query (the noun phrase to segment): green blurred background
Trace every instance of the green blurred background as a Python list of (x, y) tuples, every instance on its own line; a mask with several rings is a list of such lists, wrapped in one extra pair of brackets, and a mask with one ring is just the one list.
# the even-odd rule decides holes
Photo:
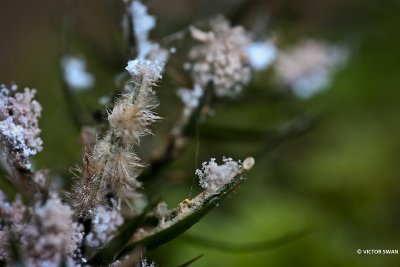
[[(328, 91), (307, 101), (299, 100), (276, 91), (269, 71), (256, 74), (243, 96), (238, 99), (217, 104), (214, 117), (208, 119), (181, 158), (144, 187), (150, 196), (164, 198), (170, 207), (200, 190), (196, 182), (192, 194), (190, 190), (196, 167), (211, 157), (231, 156), (239, 159), (256, 154), (269, 138), (262, 134), (283, 126), (304, 114), (319, 114), (317, 122), (308, 133), (286, 141), (267, 153), (256, 158), (257, 163), (240, 189), (189, 231), (188, 235), (235, 244), (244, 244), (277, 238), (285, 234), (311, 227), (316, 230), (310, 235), (271, 250), (228, 252), (192, 241), (183, 236), (150, 253), (148, 258), (156, 260), (159, 266), (174, 266), (200, 254), (205, 255), (192, 266), (400, 266), (400, 255), (357, 255), (356, 249), (400, 249), (400, 173), (399, 167), (400, 147), (400, 62), (400, 1), (322, 0), (283, 1), (173, 0), (147, 0), (151, 13), (157, 15), (158, 25), (152, 36), (155, 40), (172, 33), (193, 22), (222, 13), (247, 26), (252, 25), (253, 14), (264, 14), (270, 31), (285, 45), (305, 37), (315, 37), (347, 44), (351, 49), (351, 55), (345, 68), (338, 73)], [(61, 0), (0, 0), (0, 82), (32, 87), (38, 90), (38, 99), (43, 105), (41, 124), (44, 149), (35, 159), (37, 168), (49, 168), (55, 177), (62, 177), (67, 186), (72, 176), (67, 169), (81, 162), (79, 132), (70, 117), (62, 87), (60, 71), (60, 58), (65, 51), (83, 56), (88, 60), (88, 69), (96, 75), (95, 90), (74, 93), (75, 105), (84, 107), (84, 116), (89, 117), (92, 112), (103, 107), (98, 102), (99, 97), (113, 94), (115, 74), (122, 71), (126, 64), (121, 26), (122, 3), (116, 0), (91, 0), (83, 1)], [(155, 136), (146, 137), (139, 152), (144, 158), (161, 143), (165, 134), (181, 111), (181, 105), (174, 94), (179, 82), (167, 78), (160, 85), (158, 91), (160, 102), (159, 113), (164, 119), (154, 127)], [(196, 159), (196, 144), (200, 153)]]

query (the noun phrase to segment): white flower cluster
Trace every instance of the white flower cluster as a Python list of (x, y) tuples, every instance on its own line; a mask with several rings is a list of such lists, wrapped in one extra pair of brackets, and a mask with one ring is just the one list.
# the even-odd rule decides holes
[(205, 88), (209, 82), (212, 82), (215, 89), (214, 94), (219, 97), (234, 97), (242, 91), (242, 86), (248, 83), (251, 77), (251, 71), (246, 53), (246, 47), (249, 45), (250, 41), (243, 27), (231, 27), (228, 21), (223, 17), (220, 16), (210, 22), (211, 32), (204, 32), (192, 27), (191, 30), (193, 38), (203, 43), (203, 44), (192, 48), (189, 54), (189, 59), (193, 61), (193, 64), (186, 64), (186, 68), (190, 69), (195, 83)]
[(290, 88), (297, 97), (306, 99), (327, 88), (331, 80), (332, 73), (338, 65), (344, 62), (348, 55), (347, 50), (324, 42), (310, 39), (299, 41), (299, 44), (287, 51), (282, 51), (279, 56), (275, 68), (279, 81)]
[(91, 247), (96, 248), (103, 246), (106, 242), (110, 240), (117, 231), (118, 227), (122, 225), (124, 221), (119, 209), (108, 209), (102, 205), (96, 209), (96, 214), (92, 220), (92, 228), (86, 237), (85, 241), (87, 245)]
[(94, 85), (95, 81), (94, 77), (91, 73), (87, 71), (87, 67), (86, 62), (83, 58), (74, 56), (64, 56), (61, 61), (61, 65), (63, 72), (64, 79), (67, 84), (69, 88), (77, 90), (86, 90), (90, 88)]
[(211, 158), (210, 162), (202, 162), (202, 169), (197, 169), (195, 173), (200, 179), (199, 183), (202, 188), (210, 192), (215, 192), (219, 190), (223, 186), (232, 179), (242, 166), (240, 161), (236, 162), (231, 158), (227, 158), (223, 157), (223, 164), (219, 165), (215, 162), (216, 158)]
[(42, 141), (39, 136), (41, 131), (38, 126), (38, 120), (41, 114), (41, 106), (34, 98), (36, 91), (37, 90), (25, 88), (23, 93), (16, 92), (18, 88), (15, 84), (9, 89), (4, 85), (0, 85), (0, 137), (2, 140), (9, 160), (13, 161), (13, 164), (29, 169), (31, 166), (28, 159), (31, 156), (42, 150)]

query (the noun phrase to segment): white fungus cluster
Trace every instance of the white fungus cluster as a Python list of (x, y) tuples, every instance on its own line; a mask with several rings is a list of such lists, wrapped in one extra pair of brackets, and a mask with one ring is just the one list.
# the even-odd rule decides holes
[(134, 34), (136, 40), (137, 50), (138, 53), (137, 58), (141, 60), (148, 59), (160, 62), (161, 64), (165, 64), (169, 56), (169, 52), (165, 49), (161, 48), (160, 44), (153, 42), (149, 40), (149, 34), (152, 29), (156, 26), (156, 18), (148, 14), (148, 10), (146, 6), (142, 4), (139, 0), (133, 0), (130, 5), (129, 9), (131, 14)]
[(7, 201), (4, 194), (0, 190), (0, 217), (2, 218), (0, 226), (0, 260), (5, 261), (10, 260), (11, 252), (11, 247), (5, 244), (12, 242), (17, 242), (21, 247), (20, 253), (24, 258), (24, 265), (31, 267), (39, 267), (46, 266), (53, 267), (58, 267), (65, 261), (68, 266), (80, 266), (79, 262), (76, 262), (77, 258), (81, 256), (79, 250), (83, 237), (83, 226), (77, 223), (73, 219), (73, 210), (67, 205), (62, 203), (56, 195), (52, 195), (44, 204), (40, 201), (36, 202), (34, 206), (28, 209), (22, 202), (18, 196), (12, 203)]
[(3, 229), (1, 230), (0, 231), (0, 261), (3, 262), (7, 262), (5, 261), (9, 258), (9, 254), (7, 245), (9, 241), (8, 239), (7, 232)]
[(101, 205), (96, 209), (96, 214), (92, 220), (92, 228), (86, 237), (85, 241), (88, 246), (95, 248), (101, 247), (108, 241), (112, 238), (117, 231), (119, 226), (123, 225), (123, 218), (121, 214), (119, 209), (111, 209)]
[(30, 169), (31, 165), (27, 159), (31, 156), (42, 150), (42, 141), (39, 135), (41, 131), (38, 126), (38, 120), (41, 114), (41, 106), (34, 98), (37, 90), (25, 88), (23, 92), (17, 92), (18, 87), (14, 85), (8, 88), (4, 85), (0, 85), (0, 137), (3, 143), (5, 152), (9, 162), (22, 168)]
[(276, 59), (277, 55), (277, 49), (273, 42), (271, 41), (260, 41), (256, 42), (253, 42), (246, 47), (246, 51), (250, 66), (256, 71), (261, 71), (268, 68), (274, 61)]
[(24, 252), (27, 256), (27, 266), (59, 266), (65, 260), (73, 262), (72, 258), (80, 255), (76, 254), (78, 247), (82, 241), (83, 237), (83, 227), (79, 224), (73, 221), (73, 210), (67, 205), (62, 203), (58, 196), (52, 195), (43, 206), (37, 202), (32, 211), (32, 217), (30, 221), (23, 230), (21, 238), (23, 244)]
[(77, 90), (86, 90), (92, 88), (95, 82), (94, 75), (87, 71), (87, 66), (86, 62), (83, 57), (71, 56), (64, 56), (61, 61), (61, 66), (63, 71), (63, 75), (65, 83), (67, 84), (69, 88)]
[(206, 190), (210, 192), (215, 192), (217, 191), (234, 177), (240, 169), (242, 165), (240, 161), (235, 161), (231, 158), (227, 158), (223, 157), (223, 164), (218, 165), (215, 158), (211, 158), (210, 162), (203, 162), (201, 170), (197, 169), (195, 173), (199, 178), (199, 182), (201, 187)]
[(17, 197), (12, 203), (7, 201), (4, 193), (0, 190), (0, 218), (2, 218), (0, 225), (0, 261), (5, 261), (9, 259), (10, 253), (8, 244), (10, 241), (10, 233), (16, 234), (20, 233), (24, 226), (23, 222), (27, 208), (25, 206), (22, 202), (20, 197)]
[(333, 72), (337, 66), (345, 61), (348, 53), (345, 49), (320, 41), (309, 39), (299, 41), (301, 42), (289, 50), (280, 52), (280, 53), (275, 66), (276, 73), (280, 82), (289, 87), (297, 97), (305, 99), (311, 97), (317, 93), (327, 88), (327, 87), (331, 81), (331, 77)]
[(15, 225), (19, 224), (23, 221), (25, 212), (26, 212), (26, 208), (23, 204), (20, 197), (17, 197), (16, 200), (11, 203), (7, 201), (5, 196), (3, 192), (1, 190), (0, 192), (0, 214), (2, 218), (7, 218), (11, 223)]
[(184, 114), (187, 115), (199, 105), (200, 98), (203, 96), (203, 90), (200, 85), (196, 84), (195, 84), (193, 89), (191, 89), (181, 88), (177, 90), (177, 94), (178, 96), (184, 104)]
[(142, 258), (139, 262), (136, 261), (138, 260), (133, 257), (128, 255), (129, 256), (126, 256), (122, 259), (121, 260), (117, 260), (110, 265), (110, 267), (120, 267), (124, 266), (141, 267), (156, 267), (156, 264), (153, 262), (148, 262), (146, 258)]
[(144, 258), (135, 266), (138, 267), (156, 267), (155, 263), (153, 262), (151, 262), (149, 263), (146, 258)]
[(203, 44), (193, 47), (189, 53), (189, 59), (194, 63), (190, 64), (186, 64), (185, 68), (190, 69), (195, 83), (205, 88), (209, 82), (213, 83), (215, 95), (219, 97), (234, 97), (242, 91), (242, 86), (248, 83), (251, 77), (251, 71), (246, 53), (246, 48), (249, 44), (250, 40), (242, 26), (232, 27), (224, 17), (220, 16), (210, 22), (211, 32), (205, 32), (193, 27), (191, 29), (192, 37)]
[(150, 82), (154, 82), (161, 78), (164, 66), (164, 63), (158, 61), (150, 60), (138, 59), (134, 59), (136, 60), (130, 60), (127, 65), (125, 69), (134, 77), (141, 77), (146, 80)]

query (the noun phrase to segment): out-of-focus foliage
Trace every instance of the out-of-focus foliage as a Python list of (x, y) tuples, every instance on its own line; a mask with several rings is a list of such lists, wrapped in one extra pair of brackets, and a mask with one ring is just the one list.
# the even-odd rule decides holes
[[(317, 229), (312, 234), (273, 250), (233, 253), (202, 245), (184, 235), (152, 252), (148, 257), (156, 259), (159, 266), (175, 266), (200, 254), (205, 255), (192, 266), (398, 266), (400, 255), (357, 255), (356, 249), (400, 249), (399, 225), (400, 221), (400, 173), (398, 161), (400, 154), (400, 89), (399, 61), (400, 57), (400, 36), (398, 32), (400, 3), (396, 1), (336, 1), (330, 0), (274, 1), (208, 1), (161, 0), (148, 1), (153, 14), (157, 14), (159, 27), (154, 32), (155, 39), (173, 33), (189, 23), (207, 18), (217, 13), (225, 13), (236, 22), (251, 26), (251, 17), (269, 13), (260, 17), (260, 32), (268, 21), (268, 28), (284, 46), (304, 37), (313, 37), (350, 43), (352, 53), (346, 67), (338, 73), (327, 91), (307, 101), (300, 100), (277, 94), (271, 82), (271, 70), (257, 74), (241, 99), (222, 102), (215, 109), (216, 115), (205, 123), (185, 154), (162, 175), (146, 184), (146, 190), (165, 199), (172, 206), (200, 190), (197, 183), (190, 192), (195, 169), (212, 154), (218, 158), (224, 154), (237, 158), (257, 153), (265, 140), (260, 132), (279, 127), (300, 115), (303, 110), (319, 114), (318, 122), (308, 134), (291, 139), (257, 159), (257, 163), (240, 190), (189, 231), (187, 235), (236, 244), (250, 243), (273, 239), (297, 230), (311, 227)], [(83, 117), (90, 119), (91, 112), (102, 107), (97, 100), (102, 96), (111, 94), (114, 89), (114, 74), (125, 67), (120, 20), (122, 7), (117, 0), (63, 1), (42, 0), (38, 1), (17, 0), (0, 2), (0, 82), (15, 81), (22, 86), (27, 85), (38, 89), (38, 99), (44, 108), (41, 124), (44, 149), (35, 162), (38, 167), (51, 167), (54, 173), (64, 178), (58, 181), (69, 183), (68, 168), (80, 162), (78, 131), (69, 116), (61, 85), (60, 59), (65, 49), (85, 56), (88, 68), (96, 77), (95, 89), (73, 93), (78, 105), (84, 108)], [(159, 114), (166, 118), (155, 127), (158, 135), (145, 139), (141, 149), (145, 157), (156, 145), (182, 110), (175, 93), (176, 81), (166, 80), (159, 85), (160, 104)]]

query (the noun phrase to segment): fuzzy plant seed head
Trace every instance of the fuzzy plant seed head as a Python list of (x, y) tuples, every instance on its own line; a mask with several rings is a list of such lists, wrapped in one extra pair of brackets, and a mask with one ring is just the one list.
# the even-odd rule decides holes
[[(141, 185), (137, 178), (141, 171), (144, 165), (139, 158), (134, 152), (135, 147), (139, 145), (142, 137), (151, 133), (150, 126), (160, 118), (152, 111), (157, 105), (152, 87), (161, 77), (161, 73), (163, 69), (163, 65), (157, 62), (149, 60), (141, 60), (137, 59), (128, 62), (127, 70), (132, 74), (132, 80), (126, 86), (126, 92), (118, 98), (108, 116), (109, 128), (105, 135), (97, 141), (91, 153), (85, 156), (85, 160), (82, 175), (79, 181), (74, 185), (74, 193), (71, 194), (76, 206), (79, 206), (80, 214), (87, 214), (103, 201), (104, 196), (111, 195), (121, 199), (128, 200)], [(93, 190), (96, 194), (81, 195), (88, 190)], [(84, 201), (78, 201), (82, 196)]]
[(156, 121), (161, 118), (152, 111), (157, 105), (154, 99), (154, 93), (151, 88), (146, 86), (147, 87), (141, 88), (135, 87), (129, 94), (117, 101), (112, 111), (109, 115), (108, 118), (110, 125), (110, 129), (116, 135), (124, 140), (128, 139), (126, 143), (132, 143), (139, 144), (141, 137), (152, 133), (151, 132), (150, 126)]
[(80, 217), (85, 217), (93, 214), (96, 208), (100, 203), (104, 202), (106, 192), (100, 190), (100, 177), (96, 175), (99, 173), (98, 166), (98, 162), (94, 160), (92, 156), (88, 154), (84, 154), (83, 159), (83, 167), (77, 167), (70, 171), (74, 174), (75, 182), (72, 187), (72, 191), (68, 196), (70, 197), (75, 213)]

